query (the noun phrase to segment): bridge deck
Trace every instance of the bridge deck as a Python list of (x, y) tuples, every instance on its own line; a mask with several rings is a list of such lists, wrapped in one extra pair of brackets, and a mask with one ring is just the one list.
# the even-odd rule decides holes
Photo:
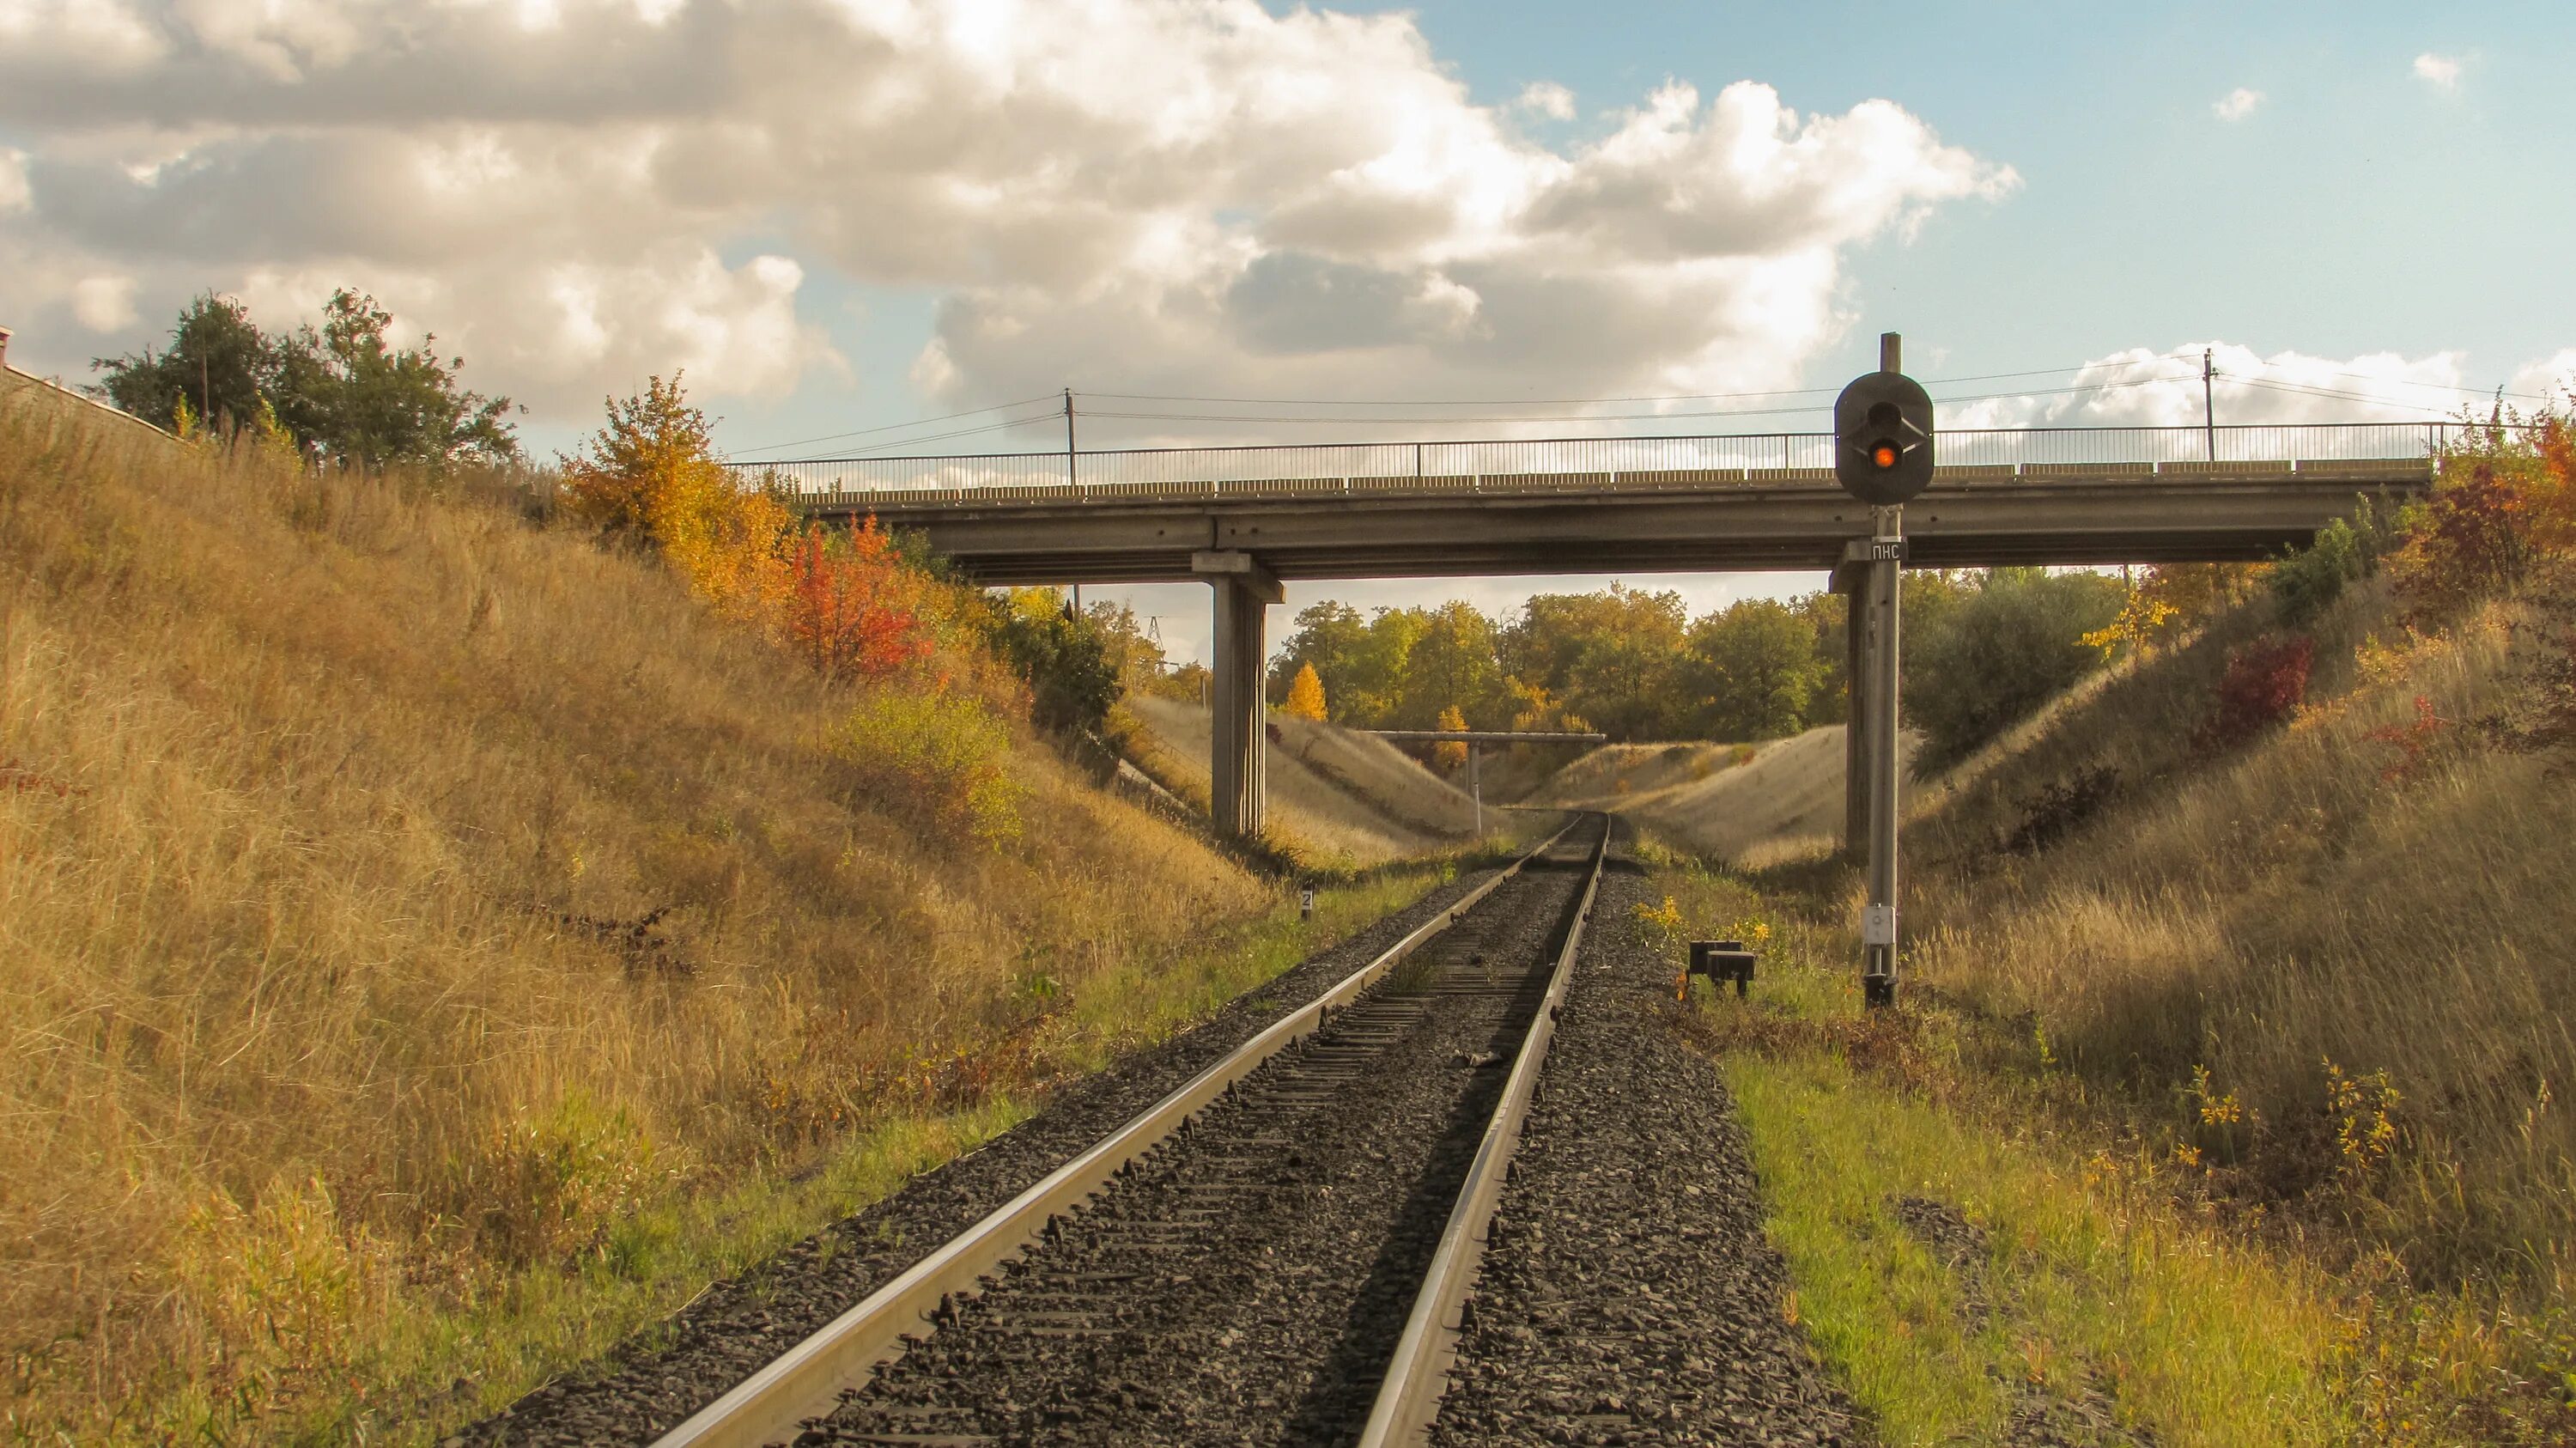
[[(1269, 478), (911, 488), (804, 494), (797, 502), (808, 516), (832, 520), (864, 516), (928, 534), (932, 548), (995, 584), (1189, 580), (1191, 554), (1202, 549), (1248, 550), (1279, 577), (1313, 578), (1831, 568), (1846, 541), (1868, 530), (1869, 510), (1840, 492), (1825, 468), (1669, 469)], [(2261, 560), (2302, 542), (2365, 496), (2391, 503), (2427, 487), (2433, 464), (2417, 457), (2218, 462), (2008, 463), (1939, 469), (1933, 487), (1906, 509), (1912, 561), (1921, 566)]]

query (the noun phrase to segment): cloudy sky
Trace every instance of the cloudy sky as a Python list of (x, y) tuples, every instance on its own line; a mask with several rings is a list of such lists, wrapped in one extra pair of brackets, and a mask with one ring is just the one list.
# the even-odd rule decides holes
[[(2436, 416), (2497, 388), (2542, 395), (2576, 368), (2576, 201), (2562, 175), (2576, 123), (2562, 86), (2576, 51), (2564, 4), (1922, 5), (1470, 0), (1313, 8), (1235, 0), (0, 0), (0, 312), (16, 366), (81, 381), (89, 358), (153, 343), (193, 292), (237, 293), (272, 327), (311, 313), (335, 285), (359, 286), (466, 358), (469, 383), (524, 402), (523, 434), (543, 455), (594, 425), (602, 398), (681, 367), (738, 456), (1056, 446), (1047, 398), (1070, 385), (1094, 415), (1084, 444), (1350, 437), (1371, 405), (1445, 421), (1392, 429), (1446, 435), (1581, 431), (1563, 415), (1653, 412), (1715, 432), (1816, 425), (1796, 408), (1871, 363), (1879, 330), (1905, 332), (1910, 370), (1937, 383), (1945, 422), (2197, 421), (2199, 351), (2216, 350), (2221, 421)], [(1364, 604), (1463, 593), (1499, 610), (1532, 582), (1296, 586)], [(1181, 653), (1203, 645), (1203, 589), (1137, 590)], [(1698, 607), (1815, 580), (1676, 578)]]

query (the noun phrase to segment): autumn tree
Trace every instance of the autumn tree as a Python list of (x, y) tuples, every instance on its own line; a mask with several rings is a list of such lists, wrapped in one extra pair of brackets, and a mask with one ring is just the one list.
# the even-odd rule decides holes
[(1910, 579), (1901, 660), (1905, 721), (1926, 736), (1919, 769), (1947, 767), (2027, 716), (2101, 664), (2099, 650), (2084, 643), (2085, 635), (2108, 625), (2122, 609), (2127, 594), (2118, 579), (2091, 572), (2054, 573), (2038, 568), (1991, 569), (1977, 584), (1937, 603), (1919, 627), (1913, 615)]
[[(1397, 717), (1408, 727), (1419, 727), (1463, 710), (1486, 718), (1497, 717), (1509, 704), (1495, 647), (1493, 622), (1468, 602), (1456, 599), (1423, 613), (1421, 631), (1406, 655)], [(1468, 727), (1462, 723), (1437, 727)]]
[(1539, 595), (1531, 598), (1501, 644), (1514, 675), (1559, 697), (1616, 738), (1664, 738), (1683, 724), (1677, 671), (1685, 656), (1686, 610), (1678, 592), (1637, 590), (1616, 584), (1605, 590), (1586, 595)]
[(1043, 729), (1079, 734), (1099, 732), (1122, 690), (1119, 656), (1124, 647), (1109, 636), (1094, 613), (1077, 614), (1053, 589), (1025, 588), (984, 596), (994, 607), (992, 641), (1001, 656), (1031, 689), (1031, 720)]
[(1281, 711), (1293, 717), (1319, 722), (1327, 719), (1327, 704), (1323, 685), (1312, 663), (1308, 662), (1300, 665), (1287, 693)]
[(1282, 703), (1299, 669), (1311, 664), (1323, 685), (1337, 721), (1361, 727), (1386, 727), (1396, 722), (1407, 684), (1412, 650), (1426, 629), (1428, 615), (1420, 609), (1379, 609), (1367, 620), (1349, 604), (1328, 600), (1300, 609), (1292, 631), (1270, 669), (1267, 698)]
[(658, 548), (700, 595), (731, 616), (750, 617), (796, 588), (788, 567), (793, 518), (782, 499), (764, 489), (744, 485), (715, 460), (706, 416), (686, 400), (680, 373), (667, 380), (651, 376), (644, 394), (607, 401), (607, 423), (577, 455), (559, 456), (567, 512), (610, 533)]
[(1324, 600), (1300, 609), (1269, 668), (1267, 694), (1275, 702), (1283, 701), (1299, 670), (1314, 667), (1335, 697), (1345, 697), (1358, 684), (1354, 674), (1370, 628), (1358, 609), (1337, 600)]
[(2534, 559), (2534, 501), (2554, 502), (2547, 487), (2546, 455), (2533, 446), (2534, 432), (2499, 421), (2472, 429), (2443, 458), (2430, 495), (2409, 509), (2405, 539), (2388, 560), (2398, 595), (2421, 617), (2439, 618), (2515, 583)]
[[(1463, 742), (1440, 742), (1433, 745), (1434, 760), (1444, 772), (1454, 772), (1466, 764), (1470, 746)], [(1469, 726), (1460, 708), (1453, 704), (1440, 711), (1433, 727), (1446, 731), (1465, 731)]]
[(851, 676), (886, 678), (930, 657), (935, 643), (923, 611), (928, 581), (909, 568), (873, 517), (836, 535), (816, 524), (788, 544), (784, 565), (786, 589), (769, 610), (771, 622), (791, 648), (827, 678)]

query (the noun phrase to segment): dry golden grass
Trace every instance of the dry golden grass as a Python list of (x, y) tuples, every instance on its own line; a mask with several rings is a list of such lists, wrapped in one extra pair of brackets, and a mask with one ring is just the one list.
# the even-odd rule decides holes
[[(1264, 744), (1267, 823), (1309, 853), (1361, 866), (1453, 848), (1473, 833), (1473, 802), (1459, 787), (1427, 770), (1387, 742), (1327, 724), (1274, 713), (1269, 717), (1281, 736)], [(1147, 756), (1150, 774), (1204, 809), (1211, 731), (1207, 709), (1192, 703), (1134, 695), (1125, 704), (1148, 733), (1130, 748)], [(1502, 821), (1488, 800), (1488, 830), (1500, 832)]]
[[(2056, 1058), (2169, 1114), (2188, 1143), (2239, 1187), (2291, 1207), (2322, 1208), (2431, 1282), (2511, 1278), (2524, 1290), (2563, 1301), (2576, 1229), (2576, 1120), (2562, 1101), (2576, 1070), (2566, 1004), (2576, 983), (2576, 859), (2566, 839), (2576, 785), (2540, 759), (2487, 747), (2459, 726), (2406, 778), (2385, 777), (2400, 751), (2371, 732), (2414, 719), (2418, 695), (2444, 720), (2468, 721), (2496, 710), (2512, 682), (2515, 605), (2494, 605), (2435, 637), (2401, 630), (2383, 588), (2360, 587), (2319, 620), (2310, 704), (2286, 729), (2221, 754), (2194, 746), (2227, 652), (2267, 622), (2262, 603), (2220, 621), (2204, 639), (2108, 679), (1980, 763), (1909, 831), (1908, 919), (1918, 977), (2000, 1013), (2032, 1011)], [(2036, 854), (1999, 851), (2040, 789), (2093, 766), (2117, 770), (2116, 794), (2096, 818)]]
[(659, 566), (529, 522), (461, 480), (314, 478), (0, 400), (0, 1236), (0, 1337), (11, 1431), (50, 1440), (269, 1434), (352, 1393), (372, 1329), (408, 1307), (524, 1298), (568, 1262), (599, 1257), (621, 1212), (793, 1168), (876, 1124), (1043, 1077), (1041, 1017), (1274, 896), (1180, 830), (1083, 786), (1023, 734), (1007, 764), (1026, 791), (1020, 841), (995, 850), (944, 829), (936, 802), (877, 794), (829, 746), (849, 700), (743, 632), (713, 622)]
[[(1838, 847), (1844, 816), (1845, 727), (1831, 724), (1760, 744), (1688, 743), (1602, 746), (1574, 762), (1533, 796), (1536, 801), (1572, 808), (1615, 809), (1690, 853), (1752, 866), (1790, 855), (1827, 852)], [(1909, 757), (1917, 741), (1909, 734), (1903, 742)]]

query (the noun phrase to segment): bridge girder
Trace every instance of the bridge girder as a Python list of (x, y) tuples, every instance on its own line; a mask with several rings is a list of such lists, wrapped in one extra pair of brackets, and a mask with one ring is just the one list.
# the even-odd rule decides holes
[[(1644, 494), (1605, 492), (1540, 498), (1468, 494), (1386, 498), (1339, 496), (1254, 501), (1078, 501), (872, 507), (885, 526), (918, 531), (969, 575), (998, 585), (1191, 581), (1193, 554), (1213, 550), (1250, 554), (1280, 579), (1831, 569), (1847, 541), (1868, 531), (1868, 509), (1833, 489), (1806, 487)], [(2379, 476), (2282, 474), (2257, 481), (2146, 476), (1935, 487), (1909, 506), (1910, 564), (1927, 567), (2249, 561), (2279, 556), (2367, 497), (2384, 506), (2423, 491), (2426, 470), (2420, 462)], [(836, 516), (828, 503), (810, 515)]]

